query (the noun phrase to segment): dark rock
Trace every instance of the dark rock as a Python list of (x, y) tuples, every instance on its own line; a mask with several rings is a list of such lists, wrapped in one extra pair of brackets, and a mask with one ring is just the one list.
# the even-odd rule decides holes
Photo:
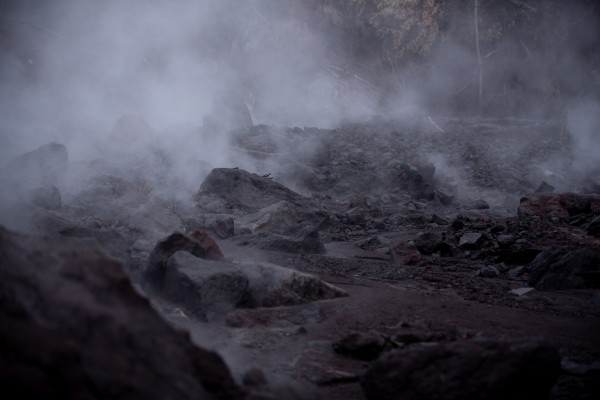
[(476, 232), (467, 232), (462, 235), (459, 242), (459, 247), (464, 248), (477, 248), (481, 243), (483, 239), (483, 237), (482, 233)]
[(265, 375), (263, 371), (257, 368), (252, 368), (245, 372), (242, 379), (242, 383), (247, 386), (261, 386), (267, 384), (267, 380)]
[(448, 225), (449, 223), (446, 219), (442, 218), (436, 214), (433, 214), (432, 217), (431, 222), (440, 225)]
[(200, 207), (207, 196), (215, 196), (222, 201), (223, 211), (237, 209), (252, 213), (265, 207), (285, 200), (293, 204), (306, 203), (316, 206), (316, 203), (309, 198), (304, 197), (271, 179), (239, 169), (216, 168), (211, 171), (202, 184), (198, 193), (197, 198)]
[(525, 398), (533, 400), (547, 399), (560, 373), (560, 358), (558, 350), (543, 341), (472, 341), (444, 343), (433, 345), (412, 345), (404, 350), (397, 350), (383, 356), (373, 363), (361, 379), (361, 385), (368, 400), (408, 399), (433, 399), (444, 400), (473, 399), (498, 400), (512, 398)]
[(169, 257), (178, 251), (186, 251), (198, 257), (219, 261), (224, 261), (224, 257), (219, 247), (209, 235), (201, 231), (195, 231), (193, 236), (188, 236), (181, 233), (174, 233), (158, 242), (155, 246), (150, 255), (148, 265), (144, 271), (142, 276), (144, 289), (150, 292), (161, 290), (164, 284), (165, 274)]
[(480, 199), (478, 200), (471, 201), (465, 204), (465, 207), (468, 209), (476, 210), (489, 209), (490, 207), (486, 200)]
[(550, 194), (541, 194), (531, 194), (521, 198), (518, 210), (518, 217), (522, 220), (532, 216), (543, 216), (545, 215), (562, 219), (566, 221), (571, 216), (584, 212), (596, 215), (600, 214), (600, 195), (590, 194), (576, 194), (572, 193)]
[(349, 209), (344, 215), (348, 224), (357, 225), (362, 223), (365, 221), (366, 213), (365, 209), (360, 207)]
[(246, 262), (238, 266), (248, 278), (249, 284), (248, 290), (249, 292), (244, 304), (245, 307), (270, 307), (308, 303), (314, 301), (347, 296), (347, 292), (323, 281), (314, 276), (269, 263)]
[(224, 316), (228, 312), (233, 310), (243, 302), (247, 295), (249, 284), (248, 277), (238, 268), (230, 264), (209, 260), (202, 260), (185, 251), (178, 251), (169, 257), (165, 271), (164, 280), (160, 294), (174, 302), (182, 305), (197, 317), (203, 320), (214, 320)]
[(441, 247), (444, 243), (442, 239), (436, 233), (427, 232), (420, 235), (414, 240), (414, 244), (417, 250), (423, 254), (431, 254), (437, 252)]
[(488, 265), (483, 267), (478, 271), (478, 275), (482, 277), (489, 278), (493, 278), (498, 276), (500, 272), (499, 271), (496, 267), (491, 265)]
[(9, 393), (17, 393), (25, 398), (89, 398), (162, 399), (166, 398), (189, 399), (243, 399), (247, 395), (237, 386), (220, 356), (215, 353), (192, 345), (188, 335), (176, 331), (159, 316), (146, 299), (136, 293), (119, 263), (107, 258), (95, 248), (73, 247), (71, 240), (36, 237), (14, 234), (0, 228), (0, 292), (4, 294), (0, 303), (0, 355), (0, 367), (4, 389)]
[(555, 187), (549, 184), (544, 181), (542, 181), (542, 182), (539, 186), (535, 191), (535, 193), (550, 193), (554, 192), (555, 188)]
[(240, 233), (248, 233), (234, 238), (237, 243), (270, 250), (280, 250), (297, 253), (324, 253), (324, 247), (319, 236), (319, 229), (329, 218), (324, 211), (317, 209), (312, 209), (294, 205), (293, 203), (283, 201), (265, 207), (257, 212), (240, 218), (238, 224)]
[(408, 192), (416, 198), (418, 199), (433, 200), (435, 196), (435, 189), (433, 179), (433, 175), (431, 171), (435, 172), (435, 167), (432, 165), (420, 168), (415, 168), (407, 164), (399, 164), (394, 167), (397, 172), (397, 180), (400, 189)]
[(338, 341), (333, 343), (333, 347), (336, 352), (342, 354), (349, 355), (363, 361), (371, 361), (378, 357), (385, 350), (385, 341), (381, 334), (374, 332), (367, 333), (361, 332), (354, 332), (345, 336)]
[(588, 234), (596, 237), (600, 237), (600, 216), (598, 216), (593, 219), (587, 227), (587, 232)]
[(442, 205), (448, 205), (452, 204), (454, 200), (454, 196), (443, 191), (444, 190), (436, 189), (434, 192), (435, 196), (439, 201)]
[(48, 210), (57, 210), (61, 209), (62, 204), (60, 191), (54, 186), (50, 185), (51, 186), (44, 186), (31, 189), (28, 190), (25, 195), (26, 200), (38, 206)]
[(168, 257), (162, 282), (153, 293), (164, 296), (172, 301), (183, 305), (199, 318), (205, 320), (218, 320), (237, 307), (250, 308), (302, 304), (318, 300), (347, 296), (346, 292), (313, 276), (269, 263), (249, 262), (238, 264), (212, 261), (196, 257), (186, 251), (179, 251)]
[(586, 248), (574, 246), (552, 246), (543, 251), (534, 259), (530, 265), (530, 273), (528, 285), (540, 290), (566, 289), (571, 288), (600, 287), (599, 275), (600, 273), (600, 253), (594, 251)]
[(38, 149), (23, 154), (7, 163), (5, 169), (5, 173), (22, 187), (32, 187), (50, 185), (58, 183), (65, 173), (68, 166), (68, 153), (66, 147), (61, 144), (53, 142), (39, 147)]
[(518, 238), (514, 235), (506, 234), (500, 234), (496, 239), (499, 246), (503, 247), (507, 247), (513, 244), (514, 244), (517, 239)]

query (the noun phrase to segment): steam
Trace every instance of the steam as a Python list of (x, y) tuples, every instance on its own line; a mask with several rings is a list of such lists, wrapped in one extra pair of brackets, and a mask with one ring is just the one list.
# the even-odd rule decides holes
[[(550, 108), (552, 117), (564, 118), (557, 110), (568, 110), (568, 133), (572, 134), (574, 171), (583, 175), (593, 171), (596, 158), (598, 100), (568, 104), (585, 86), (597, 87), (599, 82), (587, 82), (590, 72), (599, 70), (590, 56), (580, 61), (581, 55), (593, 53), (599, 33), (596, 8), (582, 1), (574, 1), (569, 8), (541, 2), (509, 2), (515, 15), (555, 18), (556, 29), (570, 32), (569, 38), (554, 31), (545, 32), (546, 48), (533, 47), (531, 40), (495, 40), (502, 33), (502, 15), (492, 2), (479, 1), (479, 37), (473, 38), (474, 19), (472, 6), (455, 7), (456, 11), (443, 17), (451, 36), (438, 35), (437, 42), (426, 43), (429, 53), (404, 64), (392, 64), (394, 53), (383, 58), (386, 43), (353, 43), (347, 34), (358, 31), (368, 37), (374, 29), (387, 29), (387, 14), (398, 2), (386, 2), (376, 21), (362, 19), (349, 31), (343, 27), (337, 2), (247, 0), (182, 0), (174, 4), (165, 0), (123, 1), (70, 0), (58, 2), (5, 1), (0, 8), (0, 165), (13, 157), (53, 141), (67, 145), (71, 162), (102, 158), (108, 164), (134, 159), (150, 161), (158, 147), (167, 156), (172, 173), (189, 192), (196, 188), (204, 172), (212, 167), (246, 167), (250, 169), (281, 170), (280, 165), (252, 161), (229, 147), (226, 132), (209, 132), (203, 119), (213, 111), (214, 98), (224, 91), (231, 92), (249, 108), (254, 124), (331, 128), (346, 120), (364, 121), (377, 114), (400, 120), (406, 126), (428, 126), (425, 115), (472, 115), (476, 109), (478, 64), (474, 40), (481, 42), (484, 94), (491, 114), (507, 116), (541, 115)], [(140, 117), (151, 128), (132, 138), (120, 141), (111, 135), (119, 118), (125, 115)], [(300, 153), (300, 162), (321, 146), (318, 141), (286, 143), (275, 137), (288, 153)], [(429, 21), (411, 21), (413, 29), (428, 29), (422, 37), (428, 41), (439, 27)], [(425, 157), (439, 162), (438, 169), (450, 170), (449, 157), (433, 154)], [(563, 160), (547, 160), (545, 168), (551, 172), (565, 168)], [(550, 106), (522, 94), (544, 92)], [(164, 165), (147, 165), (146, 176), (151, 177)], [(545, 65), (548, 70), (538, 74), (535, 65)], [(309, 24), (318, 13), (322, 20)], [(434, 7), (428, 0), (422, 6)], [(369, 3), (357, 1), (361, 8)], [(407, 43), (415, 38), (404, 36)]]

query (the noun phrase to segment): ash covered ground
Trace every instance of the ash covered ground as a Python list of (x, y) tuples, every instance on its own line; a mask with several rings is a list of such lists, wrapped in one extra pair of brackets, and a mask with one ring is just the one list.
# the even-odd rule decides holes
[(600, 193), (598, 69), (598, 9), (594, 2), (488, 1), (463, 2), (356, 2), (268, 1), (184, 1), (178, 10), (155, 0), (145, 4), (77, 1), (35, 7), (34, 2), (5, 2), (0, 7), (1, 95), (0, 158), (0, 380), (8, 392), (36, 398), (315, 399), (495, 399), (524, 396), (533, 399), (596, 399), (600, 391)]

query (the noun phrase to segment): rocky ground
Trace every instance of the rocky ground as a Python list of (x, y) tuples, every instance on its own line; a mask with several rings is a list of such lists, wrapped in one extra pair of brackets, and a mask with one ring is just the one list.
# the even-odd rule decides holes
[[(102, 397), (376, 399), (399, 398), (502, 398), (525, 395), (529, 398), (593, 399), (600, 393), (600, 188), (595, 173), (573, 168), (578, 158), (563, 124), (554, 121), (433, 119), (425, 115), (413, 122), (375, 120), (334, 129), (254, 127), (236, 130), (223, 146), (233, 154), (226, 168), (215, 168), (201, 160), (187, 158), (183, 164), (194, 174), (177, 175), (182, 156), (157, 143), (138, 153), (119, 153), (120, 163), (100, 157), (75, 163), (64, 145), (49, 144), (10, 160), (3, 169), (1, 253), (2, 323), (0, 344), (2, 380), (10, 387), (40, 397)], [(113, 132), (110, 140), (136, 140), (136, 130), (151, 129), (145, 124), (120, 123), (115, 129), (127, 129), (128, 137)], [(203, 142), (214, 139), (206, 128), (190, 131)]]

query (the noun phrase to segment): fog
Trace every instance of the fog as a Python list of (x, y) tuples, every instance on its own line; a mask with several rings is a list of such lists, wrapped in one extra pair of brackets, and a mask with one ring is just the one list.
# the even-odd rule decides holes
[[(597, 169), (598, 123), (598, 10), (591, 2), (479, 1), (478, 22), (481, 66), (475, 51), (473, 7), (469, 2), (454, 1), (444, 12), (432, 1), (422, 1), (423, 14), (415, 14), (415, 2), (407, 2), (406, 9), (398, 11), (399, 2), (383, 1), (375, 8), (370, 2), (352, 2), (355, 24), (346, 21), (339, 1), (201, 0), (102, 1), (80, 0), (48, 1), (3, 1), (1, 5), (0, 120), (0, 163), (52, 141), (66, 145), (71, 164), (82, 166), (61, 190), (72, 191), (85, 180), (85, 167), (78, 163), (101, 158), (107, 166), (129, 168), (143, 161), (142, 173), (148, 178), (156, 175), (149, 155), (157, 146), (172, 156), (170, 164), (178, 184), (168, 187), (186, 194), (196, 189), (206, 171), (219, 166), (274, 170), (278, 166), (258, 163), (230, 150), (226, 129), (211, 129), (210, 121), (220, 112), (214, 101), (221, 93), (230, 93), (248, 109), (253, 124), (332, 128), (348, 121), (366, 121), (376, 115), (427, 126), (426, 116), (545, 118), (564, 121), (565, 139), (573, 143), (573, 164), (566, 166), (579, 174), (589, 174)], [(144, 127), (129, 136), (115, 124), (124, 115), (139, 119)], [(287, 150), (302, 156), (315, 151), (320, 143), (295, 143)], [(451, 174), (448, 155), (423, 155)], [(529, 25), (544, 21), (544, 31), (527, 31)], [(548, 161), (551, 169), (564, 169), (564, 160)], [(406, 18), (399, 28), (391, 23), (400, 15)]]

